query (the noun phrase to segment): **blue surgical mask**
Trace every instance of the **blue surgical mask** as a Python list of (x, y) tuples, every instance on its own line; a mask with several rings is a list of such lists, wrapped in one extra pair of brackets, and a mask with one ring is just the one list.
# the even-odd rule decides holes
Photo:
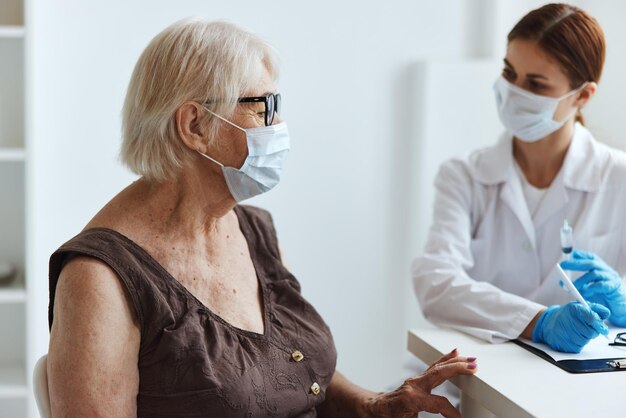
[(501, 75), (494, 84), (494, 90), (500, 119), (504, 126), (509, 131), (517, 138), (525, 142), (535, 142), (547, 136), (561, 128), (568, 120), (576, 114), (576, 109), (560, 121), (554, 120), (554, 114), (560, 102), (574, 94), (584, 87), (586, 83), (561, 97), (555, 98), (533, 94), (510, 83)]
[(221, 167), (229, 190), (234, 199), (239, 202), (269, 191), (279, 183), (284, 162), (290, 150), (290, 140), (286, 122), (274, 125), (247, 129), (240, 127), (207, 109), (212, 114), (227, 123), (244, 132), (246, 136), (248, 155), (240, 168), (228, 167), (209, 156), (198, 151), (203, 156)]

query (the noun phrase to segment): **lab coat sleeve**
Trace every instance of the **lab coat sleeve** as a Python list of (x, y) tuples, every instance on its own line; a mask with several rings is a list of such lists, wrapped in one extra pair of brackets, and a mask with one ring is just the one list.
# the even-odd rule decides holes
[(442, 164), (435, 181), (436, 195), (434, 205), (434, 215), (423, 255), (415, 260), (412, 266), (412, 274), (415, 290), (424, 316), (433, 323), (454, 328), (490, 342), (500, 342), (517, 338), (536, 315), (544, 306), (521, 297), (504, 291), (489, 283), (472, 279), (467, 272), (473, 265), (473, 259), (470, 247), (472, 231), (471, 210), (474, 187), (483, 187), (473, 181), (466, 163), (457, 159)]

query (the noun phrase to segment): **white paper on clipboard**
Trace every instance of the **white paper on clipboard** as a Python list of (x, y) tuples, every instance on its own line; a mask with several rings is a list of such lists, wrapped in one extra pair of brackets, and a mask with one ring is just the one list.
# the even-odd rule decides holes
[(613, 341), (617, 333), (622, 332), (626, 332), (626, 328), (620, 328), (609, 326), (609, 341), (602, 335), (597, 337), (586, 345), (580, 353), (565, 353), (554, 350), (547, 345), (522, 338), (519, 339), (524, 343), (540, 350), (544, 352), (556, 361), (565, 360), (583, 360), (594, 359), (617, 358), (626, 358), (626, 346), (610, 346), (608, 343)]

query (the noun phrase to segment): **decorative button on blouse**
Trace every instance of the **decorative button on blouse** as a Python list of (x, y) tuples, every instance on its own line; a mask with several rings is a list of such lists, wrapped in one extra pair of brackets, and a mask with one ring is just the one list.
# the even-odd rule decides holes
[(303, 360), (304, 359), (304, 355), (299, 351), (297, 350), (293, 352), (291, 356), (292, 358), (295, 362), (299, 362)]
[(315, 382), (311, 385), (310, 389), (313, 394), (317, 396), (320, 392), (321, 390), (319, 384)]

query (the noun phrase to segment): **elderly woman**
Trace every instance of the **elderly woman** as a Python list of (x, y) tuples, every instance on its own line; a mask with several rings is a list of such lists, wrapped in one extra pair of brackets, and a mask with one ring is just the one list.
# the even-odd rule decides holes
[(475, 373), (476, 363), (453, 350), (422, 375), (410, 379), (394, 392), (378, 394), (357, 387), (335, 370), (336, 354), (330, 330), (316, 311), (301, 295), (299, 283), (283, 264), (271, 216), (265, 211), (236, 203), (271, 189), (279, 181), (282, 163), (289, 150), (289, 135), (285, 124), (278, 115), (281, 101), (274, 82), (278, 71), (274, 51), (260, 39), (229, 24), (187, 20), (171, 26), (155, 37), (141, 56), (132, 75), (124, 107), (122, 161), (141, 177), (111, 200), (80, 233), (53, 253), (50, 264), (50, 341), (48, 369), (53, 416), (70, 417), (409, 417), (424, 409), (451, 417), (460, 415), (446, 399), (430, 394), (431, 389), (454, 375)]

